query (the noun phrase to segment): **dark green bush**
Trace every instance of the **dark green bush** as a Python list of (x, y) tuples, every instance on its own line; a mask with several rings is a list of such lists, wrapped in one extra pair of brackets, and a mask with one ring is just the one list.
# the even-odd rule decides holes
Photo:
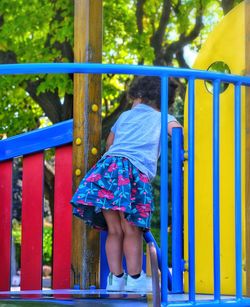
[(43, 234), (43, 264), (50, 265), (52, 265), (52, 237), (53, 233), (52, 232), (52, 227), (50, 226), (46, 226), (48, 227), (44, 227)]
[[(45, 226), (43, 229), (43, 264), (50, 265), (52, 264), (52, 227), (50, 226)], [(17, 263), (17, 267), (20, 268), (21, 248), (21, 225), (18, 223), (13, 223), (13, 225), (12, 234), (15, 246), (16, 258)]]

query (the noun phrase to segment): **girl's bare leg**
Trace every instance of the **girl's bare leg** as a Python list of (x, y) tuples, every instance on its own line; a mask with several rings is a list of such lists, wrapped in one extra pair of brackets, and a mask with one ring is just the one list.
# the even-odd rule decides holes
[(123, 273), (122, 261), (123, 255), (123, 231), (121, 225), (121, 219), (118, 211), (108, 210), (102, 210), (105, 219), (108, 226), (108, 234), (106, 242), (106, 253), (109, 267), (110, 271), (111, 272), (115, 275), (119, 275), (119, 274)]
[(142, 245), (143, 239), (143, 232), (137, 227), (130, 224), (124, 217), (123, 213), (120, 212), (121, 219), (123, 232), (124, 234), (123, 245), (123, 249), (126, 260), (127, 267), (128, 273), (129, 275), (133, 275), (140, 274), (142, 269), (142, 263), (143, 243)]

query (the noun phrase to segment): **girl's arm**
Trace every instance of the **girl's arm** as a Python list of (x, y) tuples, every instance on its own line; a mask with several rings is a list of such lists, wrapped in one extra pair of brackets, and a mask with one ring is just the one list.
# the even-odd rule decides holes
[(106, 151), (108, 151), (108, 150), (113, 143), (114, 141), (115, 134), (111, 131), (108, 136), (107, 138), (106, 145)]
[(171, 137), (172, 133), (172, 129), (176, 127), (178, 127), (183, 128), (179, 122), (177, 121), (172, 121), (168, 123), (168, 133)]

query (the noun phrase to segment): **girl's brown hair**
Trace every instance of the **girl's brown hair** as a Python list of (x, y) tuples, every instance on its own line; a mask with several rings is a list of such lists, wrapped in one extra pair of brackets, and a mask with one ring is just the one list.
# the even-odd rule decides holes
[[(160, 77), (156, 76), (137, 76), (133, 81), (128, 91), (128, 97), (133, 100), (136, 99), (140, 98), (144, 104), (149, 105), (158, 109), (161, 110), (161, 81)], [(177, 84), (171, 79), (169, 79), (168, 86), (168, 90), (169, 98), (168, 96), (169, 106), (171, 106), (174, 102), (175, 97), (175, 93), (177, 86)]]

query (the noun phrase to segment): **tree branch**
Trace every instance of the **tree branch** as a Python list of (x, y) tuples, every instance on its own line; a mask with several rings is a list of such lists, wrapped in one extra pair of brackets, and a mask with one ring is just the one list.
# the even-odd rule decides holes
[(54, 169), (52, 165), (50, 165), (45, 159), (44, 170), (45, 181), (44, 188), (44, 193), (47, 200), (48, 200), (51, 213), (53, 220), (54, 214)]
[(139, 34), (142, 34), (143, 32), (143, 18), (144, 12), (143, 7), (145, 3), (146, 0), (138, 0), (136, 4), (136, 19), (138, 31)]
[(4, 23), (4, 15), (0, 15), (0, 27), (2, 27)]
[(204, 26), (202, 21), (203, 9), (201, 5), (200, 7), (196, 13), (196, 18), (195, 25), (191, 31), (187, 34), (183, 33), (181, 33), (179, 40), (172, 43), (167, 46), (164, 53), (164, 59), (166, 64), (169, 65), (169, 63), (171, 63), (174, 53), (175, 54), (185, 46), (194, 40), (199, 35), (201, 30)]
[(232, 8), (233, 10), (235, 0), (222, 0), (221, 3), (221, 4), (223, 11), (224, 15), (226, 15)]
[(66, 93), (64, 97), (63, 111), (63, 115), (62, 116), (63, 120), (71, 119), (73, 115), (73, 95), (69, 94)]
[(181, 0), (178, 0), (176, 4), (172, 4), (174, 5), (172, 6), (177, 16), (179, 14), (181, 7)]
[(176, 60), (177, 60), (180, 67), (185, 68), (190, 68), (186, 61), (185, 62), (184, 55), (184, 50), (185, 49), (181, 48), (176, 52)]
[[(56, 41), (52, 44), (51, 43), (51, 39), (53, 35), (49, 33), (47, 36), (46, 42), (45, 44), (47, 47), (54, 48), (60, 51), (61, 53), (61, 57), (63, 58), (67, 58), (69, 62), (73, 62), (74, 60), (74, 55), (73, 48), (69, 42), (65, 39), (64, 42), (60, 42)], [(60, 8), (55, 11), (55, 13), (54, 17), (51, 21), (50, 24), (50, 28), (52, 28), (52, 25), (54, 22), (61, 23), (63, 22), (64, 18), (62, 15), (63, 12), (61, 8)], [(61, 58), (55, 60), (60, 61), (61, 61)]]
[(171, 4), (169, 0), (164, 0), (162, 12), (160, 20), (159, 26), (151, 38), (150, 45), (154, 48), (155, 58), (154, 64), (160, 64), (162, 56), (162, 45), (167, 24), (168, 24), (171, 10)]
[[(61, 51), (61, 56), (62, 58), (66, 58), (69, 62), (74, 62), (74, 56), (73, 49), (72, 47), (68, 41), (64, 41), (63, 43), (55, 42), (53, 45), (54, 48)], [(61, 61), (61, 59), (57, 59), (57, 61)]]
[(17, 58), (15, 53), (11, 51), (4, 51), (0, 50), (0, 63), (3, 64), (13, 64), (17, 63)]
[(62, 116), (62, 105), (57, 91), (53, 92), (49, 92), (49, 91), (37, 95), (37, 88), (43, 80), (33, 81), (27, 80), (23, 85), (30, 96), (34, 101), (38, 103), (50, 120), (54, 123), (62, 121), (64, 119)]
[[(144, 11), (143, 7), (146, 1), (147, 0), (138, 0), (136, 4), (136, 19), (137, 27), (139, 35), (142, 35), (143, 33), (143, 19)], [(140, 57), (138, 63), (139, 65), (143, 65), (144, 61), (144, 58)]]

